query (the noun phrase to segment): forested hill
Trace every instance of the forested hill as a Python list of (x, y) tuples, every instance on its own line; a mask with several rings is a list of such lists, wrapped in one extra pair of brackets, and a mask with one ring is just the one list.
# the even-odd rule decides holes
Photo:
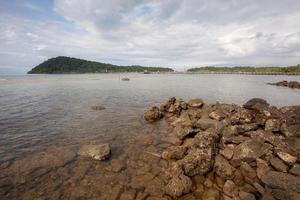
[(142, 72), (146, 71), (151, 72), (173, 72), (173, 69), (169, 68), (155, 67), (144, 67), (135, 65), (133, 66), (121, 66), (103, 63), (74, 58), (68, 57), (59, 56), (59, 57), (52, 58), (40, 64), (27, 73), (30, 74), (58, 74), (81, 73), (100, 73), (123, 72)]

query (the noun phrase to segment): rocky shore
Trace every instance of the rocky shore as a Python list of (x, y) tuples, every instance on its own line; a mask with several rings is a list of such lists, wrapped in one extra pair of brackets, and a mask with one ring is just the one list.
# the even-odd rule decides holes
[(256, 98), (248, 101), (242, 106), (227, 104), (206, 104), (200, 99), (191, 100), (186, 102), (173, 97), (159, 107), (152, 107), (143, 115), (146, 121), (153, 123), (164, 118), (172, 128), (166, 138), (172, 145), (165, 148), (158, 156), (167, 162), (163, 171), (165, 183), (163, 187), (164, 199), (185, 199), (224, 200), (237, 199), (250, 200), (260, 199), (269, 200), (293, 200), (300, 199), (300, 106), (294, 106), (278, 108), (269, 105), (265, 100)]
[(290, 82), (283, 80), (285, 81), (281, 81), (276, 83), (268, 83), (269, 85), (273, 85), (277, 86), (286, 87), (300, 89), (300, 83), (296, 81), (290, 81)]

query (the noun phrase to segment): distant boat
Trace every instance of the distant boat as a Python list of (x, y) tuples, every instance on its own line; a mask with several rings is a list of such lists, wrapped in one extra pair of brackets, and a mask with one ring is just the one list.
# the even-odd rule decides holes
[(126, 77), (127, 78), (123, 78), (120, 80), (125, 81), (130, 81), (130, 79)]

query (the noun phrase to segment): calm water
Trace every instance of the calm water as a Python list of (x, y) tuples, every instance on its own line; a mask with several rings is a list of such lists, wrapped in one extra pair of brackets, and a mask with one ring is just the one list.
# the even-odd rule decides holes
[[(118, 155), (124, 148), (134, 144), (136, 137), (157, 131), (157, 127), (144, 123), (142, 116), (143, 112), (150, 106), (164, 102), (169, 97), (174, 96), (185, 99), (196, 98), (200, 97), (209, 103), (221, 102), (241, 104), (253, 97), (259, 97), (265, 99), (271, 104), (276, 106), (295, 105), (300, 103), (300, 90), (272, 86), (265, 83), (286, 80), (300, 81), (300, 76), (268, 76), (234, 75), (166, 75), (122, 74), (121, 78), (126, 76), (130, 78), (129, 82), (119, 81), (119, 74), (89, 74), (85, 75), (37, 75), (15, 76), (0, 76), (0, 167), (7, 168), (15, 162), (27, 156), (54, 146), (73, 147), (92, 142), (108, 142), (112, 145), (114, 156)], [(107, 109), (100, 111), (93, 111), (90, 106), (102, 105)]]

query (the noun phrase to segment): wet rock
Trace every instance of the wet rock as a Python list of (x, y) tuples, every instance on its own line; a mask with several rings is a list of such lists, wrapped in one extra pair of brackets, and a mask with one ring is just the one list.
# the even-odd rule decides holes
[(300, 178), (296, 176), (286, 173), (274, 171), (270, 171), (261, 176), (261, 181), (265, 184), (271, 188), (280, 189), (282, 189), (288, 191), (300, 192)]
[(270, 159), (270, 163), (277, 171), (286, 172), (287, 172), (288, 168), (289, 167), (285, 165), (283, 161), (278, 158), (274, 157)]
[(85, 145), (80, 148), (78, 154), (81, 156), (85, 156), (90, 157), (96, 160), (104, 160), (110, 157), (111, 152), (109, 144), (100, 144), (96, 145)]
[(210, 128), (214, 128), (214, 129), (223, 125), (220, 124), (220, 122), (216, 121), (206, 117), (203, 117), (199, 119), (195, 124), (196, 127), (202, 129), (202, 130), (206, 130)]
[(166, 160), (174, 159), (175, 160), (179, 160), (183, 158), (187, 150), (188, 149), (184, 146), (172, 146), (168, 148), (167, 147), (167, 151), (166, 149), (162, 154), (162, 158)]
[(209, 200), (219, 200), (220, 198), (220, 193), (217, 189), (213, 188), (211, 188), (209, 189), (204, 191), (202, 198), (202, 199)]
[(290, 173), (295, 175), (300, 176), (300, 165), (298, 164), (294, 164), (296, 165), (293, 165), (289, 172)]
[(235, 145), (233, 144), (229, 144), (227, 145), (226, 145), (225, 149), (220, 151), (220, 154), (224, 156), (227, 160), (229, 160), (233, 157)]
[(286, 152), (282, 150), (276, 150), (276, 153), (279, 158), (289, 165), (293, 165), (297, 160), (297, 157), (293, 156)]
[(199, 99), (193, 99), (189, 101), (188, 102), (188, 106), (194, 108), (201, 108), (202, 107), (204, 103), (203, 100), (198, 98)]
[(265, 124), (265, 130), (267, 131), (278, 132), (280, 129), (280, 125), (281, 127), (280, 121), (277, 119), (268, 119)]
[(191, 136), (189, 135), (194, 135), (196, 133), (194, 129), (191, 127), (184, 127), (178, 126), (180, 127), (175, 127), (174, 131), (177, 137), (181, 140), (182, 140), (186, 137)]
[(174, 163), (170, 171), (172, 173), (172, 177), (170, 181), (168, 183), (165, 188), (165, 192), (169, 195), (175, 198), (175, 197), (179, 197), (191, 191), (192, 187), (192, 183), (191, 179), (187, 176), (185, 176), (180, 166), (181, 165), (175, 164)]
[(123, 191), (123, 186), (117, 185), (113, 187), (110, 193), (110, 199), (113, 200), (118, 200), (120, 196)]
[(225, 179), (231, 179), (233, 174), (233, 168), (229, 163), (223, 156), (219, 155), (218, 154), (215, 158), (215, 161), (214, 168), (217, 175)]
[(159, 120), (163, 117), (163, 113), (160, 111), (158, 107), (154, 106), (144, 113), (144, 117), (146, 121), (150, 122), (154, 122)]
[(136, 189), (140, 189), (145, 187), (149, 181), (151, 181), (155, 176), (155, 175), (151, 173), (147, 173), (145, 174), (139, 175), (132, 178), (131, 183), (132, 184), (130, 184), (132, 188)]
[(210, 118), (215, 120), (220, 121), (224, 119), (225, 119), (226, 115), (221, 111), (220, 110), (216, 110), (216, 111), (211, 112), (209, 115)]
[(169, 143), (173, 145), (181, 145), (182, 144), (182, 140), (180, 140), (177, 136), (171, 135), (166, 137), (163, 137), (161, 140), (167, 143)]
[(110, 170), (113, 172), (119, 172), (126, 168), (126, 163), (124, 161), (116, 159), (114, 159), (110, 161)]
[(246, 141), (240, 144), (235, 148), (234, 153), (232, 160), (234, 163), (238, 164), (242, 162), (242, 161), (247, 162), (251, 162), (260, 157), (266, 153), (269, 147), (262, 142), (250, 139)]
[(269, 107), (269, 105), (266, 100), (258, 98), (254, 98), (246, 102), (243, 106), (244, 108), (252, 110), (262, 111), (268, 107)]
[(169, 112), (170, 107), (175, 104), (176, 100), (176, 98), (174, 97), (170, 97), (172, 98), (168, 98), (170, 99), (164, 104), (160, 106), (160, 110), (164, 112)]

